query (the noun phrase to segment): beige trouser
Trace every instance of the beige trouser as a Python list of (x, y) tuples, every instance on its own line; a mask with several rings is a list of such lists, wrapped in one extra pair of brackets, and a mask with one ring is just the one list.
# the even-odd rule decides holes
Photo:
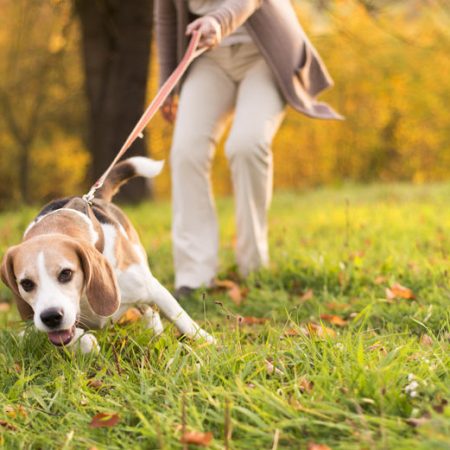
[(210, 285), (218, 270), (218, 228), (210, 179), (211, 163), (217, 143), (223, 132), (234, 109), (234, 118), (225, 148), (230, 165), (236, 205), (237, 239), (237, 264), (243, 275), (268, 263), (267, 214), (271, 199), (273, 173), (271, 143), (284, 115), (285, 103), (277, 88), (272, 73), (254, 44), (248, 43), (221, 47), (207, 52), (194, 62), (182, 86), (171, 152), (173, 211), (173, 237), (175, 272), (175, 286), (197, 287)]

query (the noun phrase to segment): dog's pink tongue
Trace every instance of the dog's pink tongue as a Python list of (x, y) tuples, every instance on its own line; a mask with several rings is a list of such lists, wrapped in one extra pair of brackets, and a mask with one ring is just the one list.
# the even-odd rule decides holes
[(69, 330), (63, 330), (48, 332), (48, 336), (50, 341), (55, 345), (63, 345), (68, 344), (71, 340), (73, 336), (73, 332), (70, 328)]

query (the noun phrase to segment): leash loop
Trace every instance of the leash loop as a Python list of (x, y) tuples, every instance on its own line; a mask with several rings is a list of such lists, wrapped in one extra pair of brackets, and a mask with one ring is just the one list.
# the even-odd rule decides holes
[(82, 199), (86, 202), (91, 205), (95, 195), (96, 191), (102, 187), (107, 177), (119, 160), (131, 146), (137, 138), (143, 138), (143, 131), (149, 122), (167, 98), (173, 89), (180, 80), (193, 60), (207, 50), (207, 48), (197, 48), (201, 36), (198, 31), (194, 31), (188, 47), (181, 61), (174, 71), (164, 83), (139, 120), (110, 165), (102, 175), (92, 186), (87, 194), (83, 195)]

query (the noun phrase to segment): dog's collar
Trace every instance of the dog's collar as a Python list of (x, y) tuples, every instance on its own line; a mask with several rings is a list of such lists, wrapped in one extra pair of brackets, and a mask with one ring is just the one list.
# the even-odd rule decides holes
[(94, 229), (98, 236), (98, 238), (95, 244), (96, 249), (101, 253), (103, 252), (104, 248), (105, 240), (103, 230), (100, 223), (94, 213), (92, 208), (92, 204), (84, 199), (85, 198), (75, 197), (68, 202), (63, 208), (72, 209), (77, 211), (87, 216), (93, 225)]

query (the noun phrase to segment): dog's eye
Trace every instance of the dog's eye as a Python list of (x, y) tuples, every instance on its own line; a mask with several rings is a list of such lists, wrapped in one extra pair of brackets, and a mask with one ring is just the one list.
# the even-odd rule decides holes
[(58, 277), (58, 281), (62, 283), (66, 283), (70, 281), (71, 280), (73, 275), (73, 271), (69, 269), (64, 269), (59, 273)]
[(24, 279), (20, 281), (20, 283), (21, 287), (27, 292), (31, 292), (34, 288), (35, 287), (35, 283), (32, 280), (28, 279)]

